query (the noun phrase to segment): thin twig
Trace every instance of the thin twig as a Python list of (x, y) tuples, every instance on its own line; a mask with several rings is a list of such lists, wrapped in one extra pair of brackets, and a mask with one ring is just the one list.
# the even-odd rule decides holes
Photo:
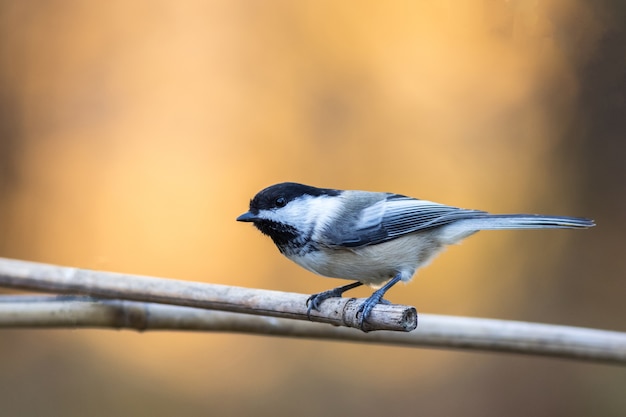
[[(87, 295), (100, 298), (108, 298), (150, 302), (251, 314), (322, 322), (340, 326), (359, 327), (357, 316), (358, 308), (365, 299), (343, 298), (331, 298), (321, 304), (320, 311), (312, 310), (309, 318), (306, 305), (307, 296), (301, 294), (165, 279), (65, 267), (10, 259), (0, 258), (0, 286), (55, 293)], [(381, 330), (412, 331), (417, 325), (417, 313), (414, 307), (389, 304), (379, 304), (372, 311), (366, 323), (366, 331)]]
[(528, 354), (626, 365), (626, 333), (571, 327), (508, 321), (421, 314), (419, 328), (412, 333), (387, 332), (365, 333), (352, 329), (299, 321), (150, 303), (68, 296), (0, 296), (0, 328), (127, 328), (141, 331), (162, 330), (214, 331), (373, 343), (399, 346), (449, 348)]

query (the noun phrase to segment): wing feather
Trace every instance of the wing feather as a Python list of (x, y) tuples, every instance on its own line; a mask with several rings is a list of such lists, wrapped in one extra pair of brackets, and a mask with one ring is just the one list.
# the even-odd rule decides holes
[(363, 209), (360, 215), (340, 229), (329, 230), (326, 234), (326, 240), (335, 246), (356, 247), (381, 243), (412, 233), (445, 225), (461, 219), (484, 217), (487, 213), (482, 211), (463, 209), (423, 200), (416, 199), (396, 194), (388, 194), (385, 198)]

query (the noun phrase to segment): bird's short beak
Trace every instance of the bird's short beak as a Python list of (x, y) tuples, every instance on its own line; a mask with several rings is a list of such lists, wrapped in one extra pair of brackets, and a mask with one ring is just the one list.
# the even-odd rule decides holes
[(237, 217), (236, 221), (245, 222), (253, 222), (259, 218), (249, 211)]

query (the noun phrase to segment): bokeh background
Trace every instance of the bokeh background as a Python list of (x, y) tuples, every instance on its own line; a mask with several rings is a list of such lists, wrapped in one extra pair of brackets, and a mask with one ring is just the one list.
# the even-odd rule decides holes
[[(261, 187), (287, 180), (328, 187), (391, 191), (449, 204), (498, 212), (529, 212), (593, 217), (599, 225), (588, 231), (483, 232), (446, 251), (408, 285), (394, 288), (387, 297), (423, 312), (546, 322), (626, 331), (626, 262), (622, 248), (626, 233), (626, 144), (626, 8), (622, 1), (494, 0), (386, 2), (368, 1), (120, 1), (0, 1), (0, 256), (88, 268), (313, 294), (346, 282), (313, 276), (280, 256), (274, 246), (251, 227), (234, 221)], [(6, 330), (0, 332), (0, 407), (6, 416), (211, 415), (390, 415), (623, 416), (626, 412), (626, 371), (614, 366), (498, 354), (427, 350), (225, 334), (91, 330)], [(351, 294), (368, 296), (366, 288)]]

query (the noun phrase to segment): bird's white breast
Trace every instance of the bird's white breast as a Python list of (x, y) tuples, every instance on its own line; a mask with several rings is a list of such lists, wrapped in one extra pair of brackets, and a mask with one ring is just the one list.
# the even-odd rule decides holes
[(381, 285), (399, 273), (403, 281), (409, 281), (419, 267), (425, 266), (443, 246), (431, 239), (430, 233), (423, 233), (409, 235), (380, 244), (350, 249), (346, 248), (325, 248), (302, 255), (287, 256), (293, 261), (306, 269), (323, 276), (353, 280), (359, 281), (374, 287)]

